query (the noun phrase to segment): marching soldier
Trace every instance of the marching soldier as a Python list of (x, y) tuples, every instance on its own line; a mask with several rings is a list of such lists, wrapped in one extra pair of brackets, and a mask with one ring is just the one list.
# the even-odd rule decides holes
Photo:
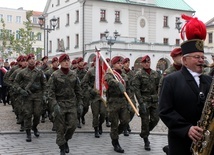
[(14, 106), (14, 111), (17, 117), (17, 124), (21, 124), (20, 130), (21, 132), (24, 131), (24, 123), (22, 111), (23, 104), (22, 106), (23, 99), (20, 95), (18, 91), (14, 88), (14, 81), (17, 74), (22, 70), (27, 67), (28, 64), (26, 60), (27, 58), (27, 56), (23, 56), (20, 58), (19, 65), (20, 63), (20, 68), (16, 69), (10, 76), (8, 82), (9, 82), (11, 91), (13, 91), (13, 98), (15, 99)]
[(56, 129), (57, 135), (56, 142), (60, 149), (60, 153), (61, 155), (65, 155), (65, 153), (69, 153), (69, 151), (68, 140), (71, 139), (74, 132), (76, 128), (77, 122), (77, 105), (81, 110), (82, 106), (82, 97), (81, 93), (82, 93), (79, 81), (77, 76), (75, 72), (71, 70), (70, 69), (70, 59), (68, 55), (64, 54), (59, 57), (59, 62), (61, 66), (61, 68), (55, 71), (51, 76), (48, 82), (49, 90), (49, 99), (53, 109), (54, 113), (54, 122), (56, 125)]
[(135, 94), (139, 104), (139, 112), (141, 119), (141, 130), (140, 137), (144, 139), (144, 144), (145, 142), (144, 149), (148, 151), (151, 151), (149, 139), (148, 138), (150, 133), (157, 124), (159, 120), (157, 109), (158, 107), (158, 93), (159, 77), (158, 73), (150, 68), (151, 62), (150, 57), (147, 55), (142, 58), (142, 70), (138, 71), (135, 75), (133, 81), (133, 85), (135, 90)]
[[(119, 143), (119, 134), (120, 134), (126, 129), (130, 119), (129, 117), (128, 108), (128, 103), (123, 93), (126, 91), (128, 92), (129, 89), (128, 80), (125, 74), (122, 73), (122, 58), (118, 56), (117, 56), (112, 59), (111, 63), (113, 67), (113, 68), (114, 75), (108, 71), (105, 76), (105, 80), (108, 85), (107, 94), (107, 98), (109, 111), (109, 115), (111, 122), (111, 128), (110, 135), (115, 152), (124, 153), (124, 151), (121, 147)], [(114, 76), (118, 77), (116, 78), (119, 80), (116, 80)]]
[[(51, 68), (45, 72), (45, 74), (47, 81), (48, 81), (53, 72), (59, 69), (58, 66), (59, 66), (59, 62), (57, 57), (53, 57), (52, 60), (51, 64), (52, 62), (52, 68)], [(51, 108), (51, 103), (47, 103), (47, 108), (49, 116), (50, 121), (53, 123), (52, 131), (56, 131), (56, 129), (53, 118)], [(47, 86), (48, 88), (48, 85)]]
[(92, 122), (95, 132), (95, 137), (98, 138), (99, 138), (103, 131), (102, 129), (102, 125), (105, 119), (106, 108), (104, 105), (103, 100), (102, 100), (100, 95), (98, 91), (95, 87), (95, 76), (96, 58), (95, 56), (93, 60), (94, 64), (94, 67), (90, 68), (88, 72), (86, 74), (82, 80), (82, 84), (83, 92), (86, 94), (83, 96), (87, 96), (90, 98), (91, 102), (91, 107), (93, 116), (93, 120)]
[[(45, 72), (51, 68), (48, 66), (48, 56), (44, 56), (41, 60), (42, 62), (41, 67), (38, 69), (40, 69), (44, 72)], [(41, 123), (45, 123), (45, 119), (47, 116), (46, 111), (47, 113), (47, 105), (45, 104), (47, 104), (45, 100), (43, 100), (43, 110), (41, 115), (42, 115)]]
[(27, 57), (28, 67), (27, 67), (19, 72), (16, 77), (14, 81), (14, 86), (16, 89), (24, 99), (23, 100), (23, 109), (24, 125), (26, 132), (27, 136), (26, 140), (27, 142), (31, 142), (31, 128), (34, 132), (34, 136), (39, 137), (39, 133), (37, 127), (40, 121), (40, 118), (42, 110), (42, 102), (45, 91), (46, 85), (46, 79), (42, 71), (37, 69), (35, 66), (35, 58), (34, 54), (29, 54)]
[[(136, 102), (134, 96), (134, 90), (132, 85), (132, 81), (134, 76), (134, 71), (133, 71), (129, 68), (130, 64), (130, 60), (129, 58), (125, 58), (122, 63), (123, 65), (123, 70), (122, 70), (124, 74), (128, 75), (127, 76), (130, 88), (130, 96), (129, 96), (131, 100), (135, 107), (136, 107)], [(134, 110), (133, 110), (130, 105), (128, 109), (129, 110), (130, 116), (130, 123), (133, 118), (135, 114)], [(127, 129), (124, 130), (124, 136), (129, 136), (129, 132), (131, 132), (131, 129), (128, 123)]]
[[(81, 121), (82, 119), (82, 124), (85, 124), (85, 117), (84, 117), (87, 112), (88, 112), (89, 106), (90, 102), (89, 104), (89, 98), (88, 100), (87, 96), (83, 96), (83, 102), (84, 106), (83, 107), (83, 111), (78, 111), (78, 123), (77, 127), (80, 128), (81, 128)], [(84, 59), (81, 57), (79, 57), (76, 61), (78, 65), (75, 71), (76, 71), (78, 77), (80, 81), (80, 84), (87, 71), (86, 70), (84, 67)]]

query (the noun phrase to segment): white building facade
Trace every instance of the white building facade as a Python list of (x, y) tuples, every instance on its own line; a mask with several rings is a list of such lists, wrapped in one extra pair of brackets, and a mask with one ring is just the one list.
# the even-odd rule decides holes
[[(70, 58), (73, 59), (82, 56), (86, 62), (90, 63), (95, 53), (95, 47), (100, 49), (102, 55), (106, 58), (118, 56), (124, 57), (129, 57), (131, 61), (131, 67), (139, 68), (139, 61), (142, 56), (149, 55), (151, 59), (151, 68), (154, 69), (159, 68), (163, 70), (169, 66), (173, 62), (169, 54), (171, 50), (178, 46), (183, 42), (180, 38), (180, 34), (176, 28), (176, 22), (179, 20), (184, 23), (180, 18), (182, 14), (191, 15), (195, 12), (190, 6), (183, 1), (179, 0), (173, 0), (173, 2), (169, 0), (48, 0), (43, 13), (46, 17), (46, 21), (50, 20), (54, 15), (58, 20), (58, 24), (55, 31), (49, 32), (48, 46), (48, 57), (59, 56), (64, 52), (70, 55)], [(111, 46), (107, 42), (104, 31), (108, 30), (111, 38), (115, 30), (121, 35), (116, 38), (115, 42), (113, 37), (112, 41), (115, 43)], [(213, 48), (205, 48), (205, 53), (208, 57), (207, 63), (211, 63), (211, 58), (208, 56), (213, 52)], [(60, 50), (62, 43), (65, 50)]]

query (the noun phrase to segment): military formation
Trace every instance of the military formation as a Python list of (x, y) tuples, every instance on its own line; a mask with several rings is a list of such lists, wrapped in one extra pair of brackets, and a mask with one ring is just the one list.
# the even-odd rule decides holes
[[(108, 58), (104, 61), (107, 62), (109, 67), (103, 77), (107, 88), (105, 92), (106, 98), (102, 98), (99, 91), (95, 88), (96, 76), (96, 61), (97, 57), (94, 57), (90, 63), (86, 63), (82, 57), (71, 60), (68, 54), (63, 54), (58, 57), (53, 57), (50, 62), (47, 55), (40, 60), (36, 60), (34, 54), (29, 54), (25, 56), (21, 55), (17, 58), (14, 66), (4, 74), (4, 81), (9, 89), (10, 98), (10, 102), (17, 120), (16, 124), (20, 124), (20, 132), (26, 132), (26, 142), (32, 142), (31, 129), (36, 138), (40, 136), (38, 125), (40, 123), (46, 123), (45, 119), (49, 119), (53, 124), (52, 131), (56, 131), (56, 143), (59, 147), (61, 155), (69, 153), (68, 141), (72, 138), (76, 128), (80, 128), (86, 123), (91, 123), (93, 129), (95, 138), (102, 138), (102, 129), (104, 124), (110, 128), (110, 136), (113, 147), (116, 152), (125, 153), (124, 149), (120, 146), (119, 139), (119, 135), (129, 136), (131, 129), (129, 124), (135, 115), (135, 112), (130, 104), (124, 94), (125, 91), (136, 109), (138, 107), (141, 120), (141, 131), (140, 136), (144, 141), (144, 149), (150, 152), (151, 148), (149, 138), (150, 131), (156, 126), (159, 120), (157, 109), (158, 103), (158, 89), (160, 77), (158, 73), (150, 68), (151, 59), (148, 55), (144, 56), (141, 61), (142, 67), (137, 72), (130, 68), (130, 59), (117, 56), (111, 60)], [(85, 122), (85, 115), (91, 107), (92, 115), (92, 122)]]

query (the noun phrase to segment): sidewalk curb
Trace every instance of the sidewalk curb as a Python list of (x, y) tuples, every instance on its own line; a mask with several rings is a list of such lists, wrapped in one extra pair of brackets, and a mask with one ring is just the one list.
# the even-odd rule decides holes
[[(26, 134), (25, 132), (13, 131), (0, 131), (0, 135), (11, 134)], [(166, 136), (168, 134), (165, 132), (152, 132), (149, 134), (154, 135)], [(46, 130), (40, 130), (39, 132), (43, 134), (54, 134), (57, 132)], [(89, 130), (85, 131), (75, 131), (75, 133), (94, 133), (94, 131), (92, 130)], [(133, 131), (129, 134), (140, 134), (140, 132), (138, 131)], [(103, 131), (103, 133), (110, 133), (110, 131)]]

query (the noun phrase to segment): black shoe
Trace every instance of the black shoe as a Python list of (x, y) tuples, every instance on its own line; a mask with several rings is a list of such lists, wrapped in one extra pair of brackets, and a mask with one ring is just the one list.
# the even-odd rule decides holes
[(34, 131), (34, 135), (37, 137), (41, 136), (40, 135), (37, 128), (35, 127), (33, 127), (32, 130)]
[(42, 117), (41, 122), (41, 123), (45, 123), (45, 117)]
[(82, 120), (82, 124), (85, 124), (85, 119), (83, 115)]
[(144, 138), (144, 144), (145, 142), (144, 148), (146, 151), (150, 151), (151, 150), (150, 146), (150, 142), (149, 142), (148, 138)]
[(167, 145), (163, 147), (163, 152), (167, 153), (165, 154), (168, 155), (169, 153), (169, 146)]
[(103, 132), (102, 125), (99, 125), (99, 133), (101, 136)]
[(125, 135), (123, 136), (129, 136), (129, 133), (127, 129), (125, 129), (123, 134)]
[(65, 145), (63, 145), (59, 147), (60, 149), (60, 155), (66, 155), (65, 150)]
[(119, 153), (124, 153), (124, 151), (121, 147), (118, 140), (112, 140), (112, 144), (114, 147), (114, 151), (118, 152)]
[(26, 131), (27, 136), (26, 139), (27, 142), (31, 142), (32, 141), (31, 138), (31, 131), (32, 130), (28, 129)]
[(65, 153), (69, 153), (69, 147), (67, 141), (65, 144)]
[(20, 130), (20, 132), (23, 132), (24, 130), (24, 123), (21, 123)]
[(127, 129), (130, 134), (131, 130), (130, 125), (128, 125), (127, 128)]
[(98, 132), (98, 127), (93, 128), (95, 129), (95, 136), (96, 138), (100, 138), (99, 131)]
[(52, 131), (56, 131), (56, 126), (54, 124), (53, 122)]

